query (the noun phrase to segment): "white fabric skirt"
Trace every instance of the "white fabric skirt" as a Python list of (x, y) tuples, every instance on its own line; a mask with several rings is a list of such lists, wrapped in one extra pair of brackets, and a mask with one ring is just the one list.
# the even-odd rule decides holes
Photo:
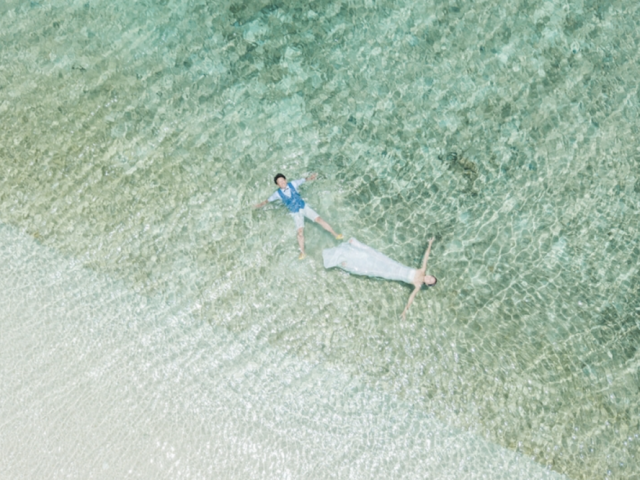
[(323, 260), (325, 268), (329, 268), (338, 267), (352, 274), (383, 278), (389, 280), (400, 281), (413, 284), (416, 269), (411, 268), (393, 260), (380, 252), (360, 242), (353, 237), (348, 241), (336, 247), (323, 250)]

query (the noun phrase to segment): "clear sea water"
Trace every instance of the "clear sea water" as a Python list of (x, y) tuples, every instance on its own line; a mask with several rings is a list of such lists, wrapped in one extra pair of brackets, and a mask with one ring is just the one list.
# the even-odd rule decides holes
[[(640, 246), (640, 89), (640, 3), (629, 1), (306, 1), (1, 1), (0, 8), (0, 323), (0, 475), (4, 478), (623, 478), (638, 478), (640, 451)], [(320, 179), (301, 188), (305, 199), (335, 228), (408, 265), (418, 265), (430, 236), (436, 238), (429, 266), (439, 285), (419, 294), (405, 322), (399, 317), (412, 288), (322, 268), (321, 251), (337, 242), (316, 225), (306, 224), (307, 260), (298, 261), (293, 223), (282, 207), (250, 208), (274, 192), (273, 175), (280, 171), (293, 179), (318, 171)]]

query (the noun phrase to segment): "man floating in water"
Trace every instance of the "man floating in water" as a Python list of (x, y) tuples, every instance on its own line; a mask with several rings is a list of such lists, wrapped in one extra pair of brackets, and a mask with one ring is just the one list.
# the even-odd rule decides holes
[(406, 318), (406, 314), (416, 295), (423, 285), (432, 286), (436, 284), (437, 280), (434, 276), (426, 275), (426, 268), (432, 244), (434, 239), (430, 239), (427, 250), (424, 255), (421, 268), (417, 269), (410, 268), (395, 261), (385, 255), (353, 238), (337, 247), (323, 250), (324, 268), (338, 267), (352, 274), (369, 276), (404, 282), (415, 285), (415, 287), (402, 314), (403, 319)]
[(319, 215), (304, 202), (297, 190), (299, 186), (308, 181), (312, 181), (317, 178), (317, 174), (313, 174), (308, 177), (288, 182), (283, 174), (280, 173), (275, 176), (274, 181), (279, 189), (266, 200), (254, 206), (254, 208), (261, 208), (269, 202), (280, 200), (287, 206), (294, 220), (297, 231), (297, 238), (300, 250), (299, 260), (305, 259), (304, 232), (304, 217), (306, 217), (322, 226), (326, 230), (339, 240), (343, 238), (343, 234), (337, 234), (328, 223), (323, 220)]

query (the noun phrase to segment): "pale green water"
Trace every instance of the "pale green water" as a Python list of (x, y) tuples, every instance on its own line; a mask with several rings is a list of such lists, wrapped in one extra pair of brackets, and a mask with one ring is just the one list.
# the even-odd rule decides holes
[(497, 479), (563, 479), (525, 455), (511, 451), (455, 426), (453, 421), (442, 421), (386, 391), (321, 362), (307, 361), (284, 349), (272, 347), (258, 328), (237, 333), (196, 320), (191, 312), (172, 307), (156, 297), (142, 297), (108, 276), (84, 268), (71, 258), (64, 258), (4, 224), (0, 229), (0, 399), (0, 478), (21, 479), (93, 478), (98, 479), (320, 479)]
[[(403, 2), (248, 2), (78, 2), (74, 4), (7, 2), (0, 5), (0, 221), (20, 228), (45, 245), (123, 283), (143, 296), (158, 296), (178, 308), (195, 311), (195, 321), (239, 334), (250, 331), (276, 349), (313, 363), (318, 362), (398, 396), (418, 410), (527, 455), (572, 478), (637, 478), (640, 428), (638, 231), (640, 198), (638, 6), (637, 2), (477, 2), (471, 5)], [(353, 277), (321, 268), (321, 249), (336, 243), (315, 225), (306, 227), (309, 261), (297, 262), (293, 223), (282, 208), (250, 209), (273, 191), (272, 175), (281, 170), (292, 179), (317, 170), (322, 178), (302, 188), (306, 200), (333, 225), (406, 264), (417, 265), (430, 234), (437, 237), (430, 265), (440, 284), (420, 294), (404, 324), (398, 318), (411, 289), (405, 286)]]

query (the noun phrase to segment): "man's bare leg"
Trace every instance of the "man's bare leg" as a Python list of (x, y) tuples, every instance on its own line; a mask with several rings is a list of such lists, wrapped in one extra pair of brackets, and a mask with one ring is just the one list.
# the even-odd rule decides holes
[(297, 240), (299, 245), (300, 251), (301, 252), (299, 257), (300, 261), (306, 257), (304, 245), (304, 228), (299, 228), (297, 231)]
[(336, 239), (341, 239), (343, 238), (342, 234), (337, 234), (328, 223), (321, 218), (322, 217), (318, 217), (315, 219), (315, 223), (316, 222), (326, 230), (332, 234)]

